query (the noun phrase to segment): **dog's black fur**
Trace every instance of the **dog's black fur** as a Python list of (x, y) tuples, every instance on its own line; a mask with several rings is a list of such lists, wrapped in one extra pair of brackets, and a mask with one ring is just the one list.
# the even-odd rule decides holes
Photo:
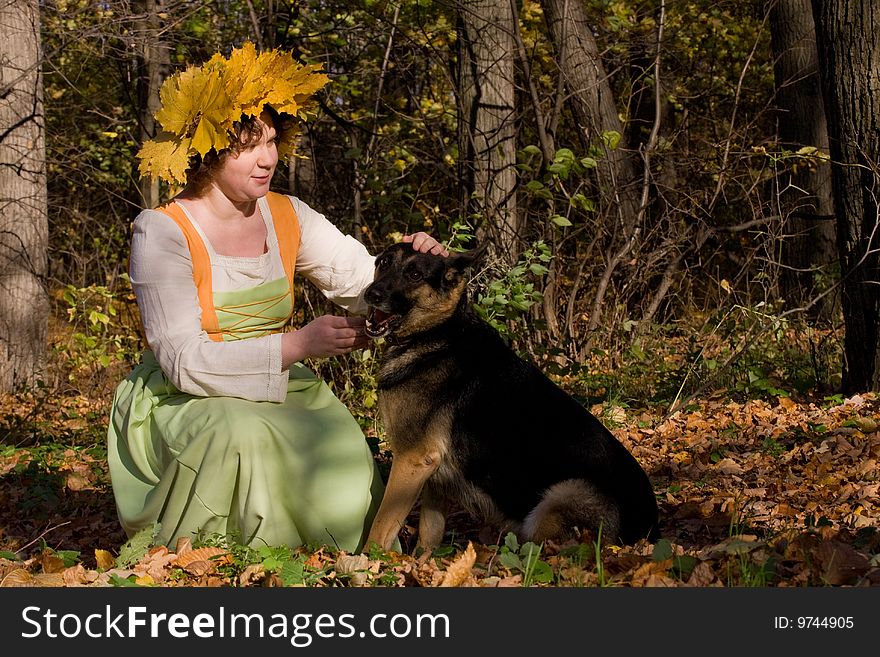
[(634, 457), (593, 415), (533, 366), (516, 355), (492, 327), (477, 316), (467, 301), (465, 272), (478, 255), (477, 251), (445, 257), (416, 252), (409, 243), (387, 248), (377, 259), (374, 282), (364, 292), (368, 304), (367, 335), (386, 338), (378, 378), (380, 412), (391, 446), (392, 464), (386, 494), (367, 541), (389, 549), (420, 492), (422, 500), (418, 546), (430, 548), (442, 541), (447, 510), (457, 503), (495, 532), (514, 531), (524, 540), (564, 539), (576, 530), (592, 530), (606, 542), (632, 543), (658, 537), (658, 510), (651, 482)]

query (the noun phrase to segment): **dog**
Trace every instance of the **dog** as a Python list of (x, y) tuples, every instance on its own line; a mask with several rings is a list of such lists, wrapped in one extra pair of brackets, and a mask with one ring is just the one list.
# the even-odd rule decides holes
[(490, 529), (513, 532), (523, 541), (566, 540), (588, 529), (605, 542), (634, 544), (644, 537), (653, 542), (658, 538), (658, 508), (650, 479), (631, 453), (583, 406), (530, 363), (516, 355), (496, 330), (478, 316), (468, 301), (466, 274), (485, 248), (442, 256), (416, 252), (409, 243), (390, 245), (376, 259), (374, 279), (363, 294), (368, 307), (365, 330), (369, 338), (386, 338), (379, 361), (377, 401), (391, 451), (391, 466), (385, 492), (364, 545), (389, 550), (421, 495), (416, 550), (431, 550), (443, 541), (447, 513), (457, 504)]

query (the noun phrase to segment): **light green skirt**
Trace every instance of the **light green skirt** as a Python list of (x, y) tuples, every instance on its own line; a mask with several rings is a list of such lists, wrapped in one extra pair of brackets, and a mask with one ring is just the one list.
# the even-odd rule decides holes
[(197, 397), (178, 391), (163, 374), (151, 352), (146, 352), (142, 363), (116, 389), (108, 432), (108, 458), (112, 485), (120, 521), (129, 536), (156, 522), (161, 525), (157, 541), (173, 547), (178, 538), (219, 534), (246, 545), (326, 545), (348, 551), (359, 550), (383, 494), (383, 485), (374, 459), (357, 422), (324, 382), (302, 364), (291, 367), (286, 402), (253, 402), (233, 397)]

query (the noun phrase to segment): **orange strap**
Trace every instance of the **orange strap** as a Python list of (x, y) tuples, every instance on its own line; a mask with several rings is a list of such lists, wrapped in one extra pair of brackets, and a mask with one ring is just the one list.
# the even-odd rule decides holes
[(269, 192), (266, 197), (275, 228), (276, 235), (279, 245), (282, 262), (289, 281), (291, 294), (291, 302), (293, 302), (293, 283), (296, 259), (300, 242), (300, 232), (298, 219), (290, 198), (285, 195), (273, 192)]
[[(202, 313), (202, 327), (213, 341), (223, 341), (214, 303), (210, 259), (205, 245), (198, 232), (181, 207), (175, 201), (156, 209), (171, 217), (184, 233), (193, 264), (193, 276)], [(296, 258), (300, 241), (298, 218), (290, 200), (286, 195), (270, 192), (266, 196), (272, 217), (283, 266), (289, 282), (292, 306), (293, 300), (293, 281)]]

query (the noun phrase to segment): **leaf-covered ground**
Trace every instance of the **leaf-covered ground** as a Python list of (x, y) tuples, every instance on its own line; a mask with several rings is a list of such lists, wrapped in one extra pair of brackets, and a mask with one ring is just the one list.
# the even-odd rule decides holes
[[(711, 586), (880, 586), (880, 516), (878, 506), (880, 443), (880, 399), (871, 393), (833, 401), (788, 398), (735, 402), (724, 399), (703, 399), (666, 418), (661, 410), (597, 406), (592, 409), (641, 462), (652, 479), (660, 505), (662, 538), (655, 544), (597, 547), (589, 534), (567, 544), (519, 545), (510, 537), (499, 536), (495, 546), (478, 542), (479, 529), (462, 511), (451, 515), (445, 544), (428, 558), (396, 553), (347, 554), (323, 548), (271, 546), (255, 549), (183, 542), (172, 550), (151, 546), (148, 533), (128, 542), (117, 524), (102, 443), (108, 396), (38, 394), (0, 397), (0, 586), (283, 586)], [(413, 526), (401, 533), (405, 553), (411, 550)]]

